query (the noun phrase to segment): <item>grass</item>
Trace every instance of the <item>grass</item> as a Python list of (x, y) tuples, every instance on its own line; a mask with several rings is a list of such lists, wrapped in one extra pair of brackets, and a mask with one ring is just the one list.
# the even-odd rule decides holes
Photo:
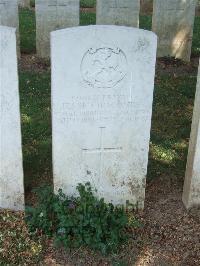
[(138, 26), (142, 29), (149, 30), (151, 30), (151, 25), (152, 17), (151, 16), (143, 15), (144, 16), (140, 16), (140, 26)]
[[(192, 115), (193, 104), (196, 85), (196, 74), (192, 75), (184, 74), (176, 77), (168, 74), (163, 74), (156, 77), (154, 97), (153, 113), (148, 171), (148, 179), (158, 178), (161, 174), (170, 178), (175, 176), (182, 182), (184, 174), (185, 168)], [(42, 182), (52, 182), (51, 133), (50, 75), (49, 71), (20, 71), (19, 78), (21, 110), (23, 149), (25, 181), (26, 191), (36, 186)], [(17, 227), (5, 230), (4, 235), (0, 235), (0, 245), (3, 238), (8, 240), (8, 249), (10, 253), (0, 260), (6, 265), (10, 263), (15, 263), (8, 260), (17, 252), (19, 252), (18, 244), (23, 247), (22, 252), (28, 252), (30, 260), (25, 255), (27, 264), (36, 263), (37, 259), (41, 252), (41, 239), (32, 242), (26, 230), (20, 224), (22, 219), (20, 215), (16, 217), (6, 213), (0, 215), (0, 226), (2, 226), (1, 219), (9, 215), (4, 225), (10, 227), (10, 219)], [(31, 54), (35, 52), (35, 15), (33, 10), (24, 9), (20, 9), (21, 52)], [(200, 55), (200, 17), (196, 17), (195, 22), (192, 51), (193, 55)], [(81, 25), (95, 24), (95, 13), (81, 13), (80, 17)], [(151, 16), (140, 16), (140, 27), (146, 29), (151, 29)], [(81, 6), (92, 6), (94, 1), (81, 1)], [(118, 261), (113, 261), (113, 265), (129, 265), (120, 260)], [(14, 234), (11, 247), (9, 246), (10, 234)], [(18, 259), (23, 266), (20, 255), (12, 257)]]
[(192, 54), (196, 56), (199, 56), (200, 54), (200, 16), (199, 16), (195, 18), (194, 28), (193, 35), (192, 50)]
[(96, 0), (80, 0), (80, 6), (84, 8), (92, 8), (96, 6)]
[(21, 101), (21, 118), (22, 122), (23, 144), (24, 167), (25, 177), (25, 183), (26, 187), (30, 187), (38, 180), (45, 179), (45, 177), (51, 177), (52, 170), (51, 169), (52, 165), (51, 156), (51, 121), (50, 98), (50, 73), (47, 72), (43, 73), (20, 72), (20, 77), (19, 81)]
[(35, 18), (35, 14), (33, 10), (25, 9), (20, 9), (19, 16), (19, 20), (20, 38), (21, 52), (24, 53), (34, 53), (36, 50), (36, 31)]
[(84, 26), (85, 25), (95, 25), (96, 23), (96, 17), (95, 13), (89, 13), (81, 12), (80, 17), (80, 25)]
[(187, 155), (188, 141), (190, 134), (190, 130), (192, 115), (192, 109), (196, 86), (196, 76), (188, 76), (174, 79), (167, 76), (162, 76), (157, 78), (156, 83), (154, 97), (153, 114), (151, 136), (150, 155), (148, 169), (148, 178), (155, 178), (162, 174), (170, 176), (172, 173), (181, 179), (184, 175)]

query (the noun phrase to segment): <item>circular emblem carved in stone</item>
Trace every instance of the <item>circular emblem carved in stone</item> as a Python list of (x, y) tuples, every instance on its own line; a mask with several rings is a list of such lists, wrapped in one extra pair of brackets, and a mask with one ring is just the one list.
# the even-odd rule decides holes
[(118, 48), (101, 47), (99, 48), (91, 48), (87, 51), (83, 57), (81, 64), (81, 70), (82, 76), (85, 82), (86, 82), (91, 86), (99, 88), (112, 88), (122, 80), (123, 80), (127, 73), (127, 61), (126, 56), (122, 50)]

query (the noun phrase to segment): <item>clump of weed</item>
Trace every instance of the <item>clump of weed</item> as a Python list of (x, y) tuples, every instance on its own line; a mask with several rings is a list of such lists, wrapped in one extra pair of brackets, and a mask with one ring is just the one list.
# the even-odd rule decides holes
[(55, 243), (57, 245), (61, 245), (70, 248), (85, 246), (98, 250), (104, 254), (111, 252), (115, 252), (120, 245), (127, 239), (126, 229), (129, 225), (128, 214), (123, 206), (117, 207), (111, 203), (107, 204), (103, 198), (99, 199), (95, 196), (89, 182), (84, 185), (80, 184), (77, 187), (79, 196), (75, 197), (67, 197), (60, 189), (57, 195), (54, 194), (52, 188), (48, 187), (41, 189), (37, 193), (39, 197), (39, 202), (36, 208), (31, 208), (27, 209), (27, 220), (30, 230), (33, 232), (37, 230), (41, 230), (46, 234), (54, 237)]

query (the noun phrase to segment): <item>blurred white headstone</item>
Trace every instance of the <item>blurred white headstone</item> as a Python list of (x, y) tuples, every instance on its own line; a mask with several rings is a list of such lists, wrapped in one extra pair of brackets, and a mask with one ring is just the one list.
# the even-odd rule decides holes
[(18, 7), (18, 0), (0, 0), (0, 25), (5, 26), (12, 27), (16, 28), (17, 40), (17, 48), (18, 56), (20, 56), (20, 41), (19, 30), (19, 26)]
[(139, 22), (140, 4), (140, 0), (97, 0), (96, 16), (96, 20), (97, 24), (102, 25), (119, 25), (126, 26), (139, 27)]
[(46, 58), (50, 57), (50, 32), (57, 29), (61, 29), (74, 26), (79, 26), (79, 16), (80, 0), (36, 0), (35, 4), (36, 12), (36, 39), (37, 53), (39, 57)]
[(195, 10), (196, 0), (154, 0), (153, 9), (152, 30), (157, 34), (158, 38), (158, 57), (170, 56), (188, 61), (190, 61), (191, 50), (193, 33), (193, 29), (195, 14)]
[(24, 208), (24, 193), (23, 178), (22, 157), (21, 134), (20, 114), (19, 103), (18, 78), (17, 67), (16, 44), (16, 36), (14, 28), (0, 26), (0, 142), (0, 208), (8, 208), (16, 210), (20, 210)]
[(183, 201), (187, 209), (196, 206), (200, 206), (200, 64), (199, 66), (198, 77), (196, 94), (195, 101), (192, 124), (190, 140), (188, 157), (187, 164), (185, 180), (184, 186), (183, 197)]

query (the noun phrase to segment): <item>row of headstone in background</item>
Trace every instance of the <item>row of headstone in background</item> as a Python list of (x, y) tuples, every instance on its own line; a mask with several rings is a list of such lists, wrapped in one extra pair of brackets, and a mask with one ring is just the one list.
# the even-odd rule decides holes
[(169, 56), (185, 60), (186, 61), (190, 61), (192, 41), (193, 34), (193, 30), (195, 15), (196, 0), (154, 0), (153, 5), (152, 31), (156, 33), (158, 37), (158, 57)]
[[(169, 56), (182, 59), (186, 61), (190, 61), (191, 51), (195, 14), (196, 0), (189, 0), (185, 1), (181, 0), (153, 0), (153, 8), (152, 31), (156, 33), (158, 37), (158, 57)], [(135, 27), (139, 27), (140, 0), (116, 0), (118, 1), (112, 0), (97, 0), (97, 24), (109, 24), (131, 26)]]
[(3, 26), (13, 27), (16, 28), (17, 38), (17, 48), (18, 58), (20, 55), (20, 44), (19, 25), (19, 20), (18, 5), (22, 7), (30, 7), (30, 0), (0, 0), (0, 25)]
[[(158, 57), (171, 56), (188, 61), (190, 60), (195, 12), (196, 0), (190, 0), (186, 1), (180, 0), (154, 0), (152, 30), (159, 36), (158, 49)], [(49, 32), (57, 29), (79, 25), (79, 0), (75, 1), (64, 0), (56, 1), (52, 0), (48, 2), (44, 0), (36, 0), (37, 41), (38, 55), (42, 57), (49, 57)], [(96, 24), (119, 25), (130, 26), (135, 27), (139, 27), (140, 0), (97, 0), (96, 19)], [(64, 9), (66, 16), (62, 13)]]
[(58, 29), (76, 26), (79, 26), (79, 18), (80, 0), (37, 0), (35, 1), (36, 17), (36, 40), (37, 54), (39, 57), (46, 58), (50, 56), (50, 32)]
[(20, 56), (20, 42), (19, 29), (19, 25), (18, 6), (18, 0), (0, 0), (0, 25), (3, 26), (13, 27), (16, 28), (17, 38), (17, 44), (18, 56)]
[[(157, 34), (159, 39), (158, 44), (158, 57), (167, 56), (173, 56), (188, 61), (190, 60), (195, 12), (196, 0), (164, 0), (154, 0), (152, 30)], [(36, 8), (36, 39), (37, 53), (39, 57), (45, 58), (50, 56), (50, 32), (62, 28), (77, 26), (79, 25), (79, 16), (80, 0), (36, 0), (35, 4)], [(140, 0), (97, 0), (97, 9), (96, 16), (97, 24), (109, 24), (139, 27)], [(21, 5), (25, 6), (30, 5), (30, 0), (0, 0), (0, 17), (1, 25), (16, 27), (18, 29), (19, 24), (18, 17), (17, 2), (20, 1)]]
[(122, 25), (126, 26), (139, 27), (140, 2), (140, 0), (109, 0), (111, 1), (105, 0), (97, 0), (96, 11), (96, 24), (101, 25)]
[[(98, 191), (98, 195), (115, 204), (124, 204), (127, 200), (141, 209), (144, 207), (146, 175), (147, 169), (152, 107), (156, 56), (156, 36), (151, 32), (128, 27), (106, 26), (88, 26), (61, 30), (51, 33), (52, 55), (52, 83), (53, 151), (54, 184), (56, 192), (60, 187), (67, 195), (75, 195), (75, 188), (78, 183), (90, 182)], [(16, 209), (23, 209), (24, 199), (22, 160), (19, 101), (15, 29), (0, 26), (0, 101), (1, 105), (0, 126), (0, 207)], [(198, 82), (190, 145), (183, 198), (187, 208), (200, 204), (200, 99), (200, 87)]]
[(18, 2), (19, 6), (25, 8), (29, 8), (30, 6), (30, 0), (18, 0)]
[(185, 180), (184, 186), (183, 197), (183, 201), (186, 207), (190, 209), (193, 205), (194, 206), (200, 205), (200, 62), (199, 60), (199, 65), (197, 85), (193, 115), (193, 119), (191, 132), (190, 139), (189, 150), (187, 164)]
[[(50, 32), (55, 30), (64, 28), (69, 27), (79, 26), (79, 18), (80, 0), (48, 0), (50, 1), (42, 0), (36, 0), (36, 39), (37, 53), (39, 57), (46, 58), (50, 57)], [(109, 0), (111, 1), (103, 0), (97, 0), (97, 24), (108, 24), (123, 25), (128, 26), (139, 27), (139, 20), (140, 0)]]
[(18, 80), (17, 67), (16, 44), (16, 29), (7, 27), (0, 26), (0, 208), (9, 208), (17, 210), (20, 210), (24, 208), (24, 189), (23, 180), (22, 157), (21, 134), (20, 112), (19, 107), (19, 101)]

